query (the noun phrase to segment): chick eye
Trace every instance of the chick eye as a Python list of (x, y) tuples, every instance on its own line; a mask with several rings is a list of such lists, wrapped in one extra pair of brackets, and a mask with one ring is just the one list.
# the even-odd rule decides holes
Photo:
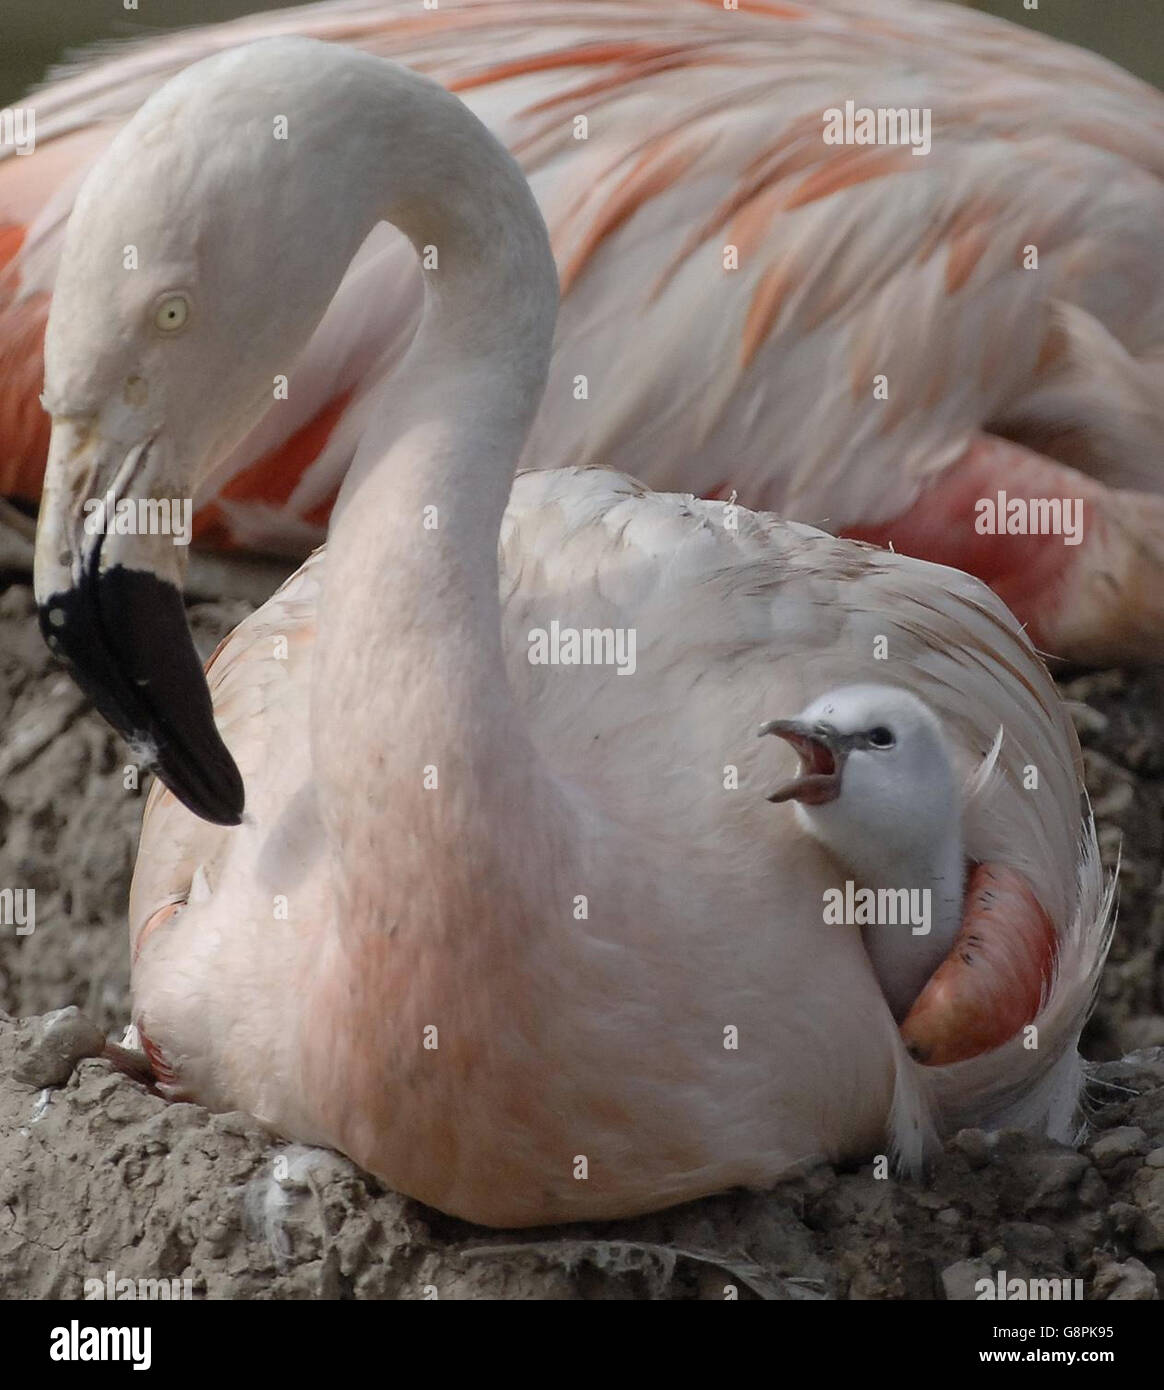
[(156, 327), (164, 333), (175, 333), (184, 327), (189, 318), (190, 306), (188, 299), (183, 295), (171, 295), (166, 297), (159, 303), (155, 316)]
[(893, 747), (896, 741), (892, 730), (884, 726), (877, 726), (868, 733), (868, 741), (870, 746), (883, 749)]

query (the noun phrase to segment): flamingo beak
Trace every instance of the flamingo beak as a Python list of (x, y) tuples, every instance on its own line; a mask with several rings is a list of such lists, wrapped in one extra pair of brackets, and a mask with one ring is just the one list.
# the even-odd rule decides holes
[(820, 805), (834, 800), (840, 795), (842, 775), (847, 745), (836, 729), (824, 722), (811, 725), (795, 720), (772, 720), (764, 724), (758, 732), (760, 736), (772, 734), (788, 742), (798, 754), (802, 765), (798, 776), (779, 786), (767, 799), (774, 804), (794, 800), (806, 805)]
[(92, 524), (95, 500), (105, 503), (102, 518), (112, 517), (121, 498), (147, 497), (160, 478), (152, 462), (154, 440), (146, 438), (128, 448), (103, 439), (94, 422), (58, 417), (54, 421), (36, 542), (34, 579), (42, 636), (107, 721), (128, 740), (136, 758), (153, 769), (170, 790), (195, 814), (218, 825), (239, 824), (245, 795), (241, 776), (215, 725), (207, 683), (186, 620), (181, 589), (183, 558), (171, 535), (123, 534)]

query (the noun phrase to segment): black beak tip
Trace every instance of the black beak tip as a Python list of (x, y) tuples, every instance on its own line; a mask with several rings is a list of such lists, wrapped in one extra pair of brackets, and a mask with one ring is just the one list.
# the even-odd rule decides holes
[(194, 814), (211, 823), (224, 826), (236, 826), (242, 822), (245, 799), (244, 785), (236, 763), (217, 735), (214, 744), (207, 743), (192, 768), (191, 761), (194, 756), (183, 751), (183, 757), (175, 756), (176, 749), (159, 750), (154, 766), (158, 777), (177, 798)]
[(139, 758), (153, 766), (161, 780), (188, 809), (208, 822), (228, 826), (240, 824), (245, 800), (242, 776), (218, 732), (204, 673), (187, 625), (182, 597), (177, 587), (148, 571), (116, 566), (98, 574), (88, 571), (77, 586), (54, 594), (39, 606), (40, 629), (51, 650), (67, 665), (74, 679), (110, 724), (128, 740)]

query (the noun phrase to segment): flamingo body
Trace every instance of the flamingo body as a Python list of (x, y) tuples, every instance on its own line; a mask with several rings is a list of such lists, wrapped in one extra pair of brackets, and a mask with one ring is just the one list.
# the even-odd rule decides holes
[[(249, 787), (248, 819), (235, 831), (206, 824), (157, 783), (148, 804), (130, 906), (135, 1019), (171, 1074), (163, 1093), (221, 1109), (246, 1108), (282, 1134), (339, 1147), (398, 1188), (475, 1221), (507, 1226), (624, 1215), (734, 1185), (764, 1186), (808, 1158), (853, 1159), (894, 1148), (917, 1160), (920, 1135), (971, 1125), (1024, 1125), (1069, 1140), (1077, 1125), (1074, 1043), (1103, 953), (1107, 915), (1094, 846), (1080, 850), (1074, 738), (1048, 683), (1013, 624), (976, 581), (741, 511), (736, 534), (723, 529), (723, 504), (657, 495), (604, 470), (519, 476), (501, 537), (501, 589), (508, 675), (539, 750), (562, 782), (580, 788), (626, 831), (618, 909), (595, 894), (581, 922), (568, 883), (542, 950), (514, 953), (512, 921), (492, 922), (476, 900), (462, 909), (476, 948), (462, 954), (415, 926), (349, 956), (336, 906), (346, 901), (320, 816), (309, 749), (311, 665), (326, 557), (321, 551), (221, 646), (208, 667), (217, 718)], [(763, 795), (786, 762), (753, 736), (772, 708), (799, 709), (815, 691), (869, 673), (875, 637), (888, 634), (898, 679), (939, 714), (967, 782), (1005, 724), (1000, 764), (984, 795), (966, 798), (966, 854), (1017, 876), (1054, 926), (1054, 945), (1022, 976), (994, 975), (971, 1016), (951, 966), (905, 1029), (972, 1054), (957, 1067), (916, 1065), (906, 1054), (854, 928), (823, 925), (821, 900), (848, 872)], [(557, 618), (564, 626), (636, 627), (639, 670), (530, 665), (528, 634)], [(407, 831), (368, 867), (389, 879), (405, 872)], [(1025, 985), (1000, 1031), (994, 1019), (1012, 981), (1034, 975), (1034, 1009)], [(1020, 790), (1028, 758), (1049, 773), (1038, 796)], [(535, 837), (523, 856), (532, 874), (552, 876)], [(1020, 1023), (1043, 1029), (1041, 1049), (1024, 1051)], [(574, 1156), (589, 1156), (589, 1180), (575, 1178)], [(1057, 975), (1056, 989), (1040, 999), (1042, 971)], [(1005, 941), (1024, 925), (1015, 913), (1002, 923)], [(739, 1029), (741, 1052), (725, 1048), (725, 1029)], [(739, 790), (725, 791), (725, 769), (739, 768)], [(288, 920), (275, 920), (278, 892), (288, 895)], [(425, 1050), (425, 1029), (436, 1026), (440, 1048)]]

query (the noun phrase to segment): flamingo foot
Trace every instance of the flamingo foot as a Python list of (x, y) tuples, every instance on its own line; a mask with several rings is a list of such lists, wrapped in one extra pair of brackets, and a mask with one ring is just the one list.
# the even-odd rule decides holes
[(149, 1060), (145, 1052), (123, 1046), (107, 1040), (101, 1056), (112, 1065), (115, 1070), (144, 1085), (156, 1091), (157, 1081)]

